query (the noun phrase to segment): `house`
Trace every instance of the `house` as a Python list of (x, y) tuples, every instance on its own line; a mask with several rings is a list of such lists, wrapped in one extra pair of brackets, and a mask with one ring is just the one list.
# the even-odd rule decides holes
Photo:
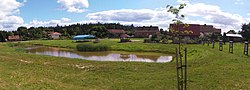
[(129, 38), (130, 36), (124, 33), (125, 34), (121, 34), (120, 37), (121, 38)]
[(119, 35), (125, 34), (125, 31), (121, 29), (108, 29), (108, 32), (112, 34), (110, 37), (115, 38), (119, 38), (121, 36)]
[[(173, 37), (175, 33), (176, 34), (177, 31), (178, 33), (182, 38), (184, 42), (189, 43), (198, 43), (199, 41), (199, 37), (202, 35), (206, 35), (214, 33), (219, 33), (219, 34), (221, 33), (221, 29), (214, 28), (212, 25), (208, 25), (204, 24), (206, 25), (194, 24), (189, 24), (186, 26), (183, 24), (178, 25), (174, 24), (170, 24), (170, 35), (173, 35)], [(173, 41), (174, 43), (178, 43), (178, 39), (177, 41), (176, 37), (173, 38)], [(192, 41), (190, 42), (187, 41)]]
[(243, 38), (241, 34), (226, 34), (227, 40), (227, 41), (240, 42), (241, 42)]
[(8, 36), (8, 41), (19, 41), (20, 40), (20, 36), (18, 35), (14, 35), (12, 36)]
[(55, 40), (56, 39), (60, 39), (60, 37), (62, 34), (57, 32), (53, 32), (48, 35), (49, 36), (53, 39)]
[(174, 36), (173, 37), (173, 41), (174, 43), (178, 43), (178, 39), (177, 37), (178, 35), (185, 41), (193, 40), (194, 41), (189, 43), (198, 43), (199, 37), (201, 34), (200, 29), (201, 31), (201, 28), (199, 24), (189, 24), (188, 27), (184, 27), (186, 26), (183, 24), (178, 25), (174, 24), (170, 24), (170, 29), (169, 27), (170, 31), (170, 35)]
[(141, 27), (136, 27), (135, 26), (134, 37), (141, 38), (147, 38), (151, 35), (155, 35), (159, 36), (160, 34), (160, 32), (158, 26), (145, 26)]
[(208, 34), (217, 33), (221, 33), (221, 29), (216, 29), (218, 28), (213, 27), (213, 25), (208, 25), (204, 24), (206, 25), (200, 25), (201, 29), (200, 28), (200, 32), (207, 35)]

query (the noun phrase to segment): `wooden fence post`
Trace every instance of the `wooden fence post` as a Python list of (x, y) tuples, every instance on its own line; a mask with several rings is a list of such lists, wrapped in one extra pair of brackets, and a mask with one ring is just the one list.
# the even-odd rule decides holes
[(229, 53), (233, 53), (233, 41), (230, 41), (229, 44)]
[(219, 42), (219, 50), (222, 51), (223, 49), (223, 41), (221, 39)]
[(246, 40), (244, 47), (244, 54), (247, 55), (248, 55), (248, 51), (249, 45), (247, 41)]

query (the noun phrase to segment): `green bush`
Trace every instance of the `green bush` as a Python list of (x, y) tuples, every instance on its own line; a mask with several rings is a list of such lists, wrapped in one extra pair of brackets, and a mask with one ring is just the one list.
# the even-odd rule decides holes
[(129, 42), (133, 42), (128, 38), (121, 38), (120, 41), (122, 43)]
[(144, 38), (144, 43), (151, 43), (151, 39), (147, 38), (145, 40)]
[(20, 42), (11, 42), (7, 43), (8, 46), (13, 47), (19, 46), (23, 46), (24, 44)]
[(77, 50), (80, 51), (108, 51), (109, 49), (110, 48), (106, 45), (99, 45), (85, 44), (78, 44), (76, 47)]

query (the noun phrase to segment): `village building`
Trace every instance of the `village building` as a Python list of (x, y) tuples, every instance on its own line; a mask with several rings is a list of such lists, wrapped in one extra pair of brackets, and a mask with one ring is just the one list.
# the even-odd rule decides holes
[(174, 24), (170, 24), (170, 35), (174, 36), (173, 38), (173, 42), (176, 43), (178, 43), (178, 40), (175, 34), (177, 34), (182, 38), (181, 40), (186, 43), (199, 43), (199, 37), (202, 35), (206, 35), (214, 33), (219, 33), (219, 34), (221, 33), (221, 29), (217, 29), (215, 28), (211, 25), (207, 25), (193, 24), (189, 24), (186, 26), (183, 24), (178, 25)]
[(199, 24), (189, 24), (188, 28), (187, 26), (186, 28), (184, 24), (177, 25), (175, 24), (170, 24), (170, 33), (173, 37), (173, 41), (174, 43), (178, 43), (178, 39), (177, 36), (179, 36), (184, 40), (182, 41), (186, 41), (193, 40), (193, 43), (198, 43), (199, 37), (201, 34), (200, 29), (201, 31), (201, 28)]
[(141, 27), (135, 27), (134, 36), (134, 37), (139, 38), (147, 38), (151, 35), (155, 35), (159, 36), (160, 34), (160, 32), (158, 26), (145, 26)]
[(210, 34), (215, 33), (219, 33), (220, 34), (221, 33), (221, 29), (216, 29), (218, 28), (213, 27), (213, 25), (208, 25), (204, 24), (206, 25), (200, 25), (201, 27), (200, 32), (207, 35)]
[(21, 40), (19, 35), (15, 35), (11, 36), (8, 36), (8, 41), (20, 41)]
[(49, 38), (55, 39), (53, 40), (60, 39), (60, 37), (62, 34), (57, 32), (53, 32), (47, 35), (51, 37)]
[(109, 33), (111, 33), (111, 36), (109, 37), (116, 38), (120, 38), (121, 35), (125, 34), (125, 31), (121, 29), (108, 29)]
[(227, 41), (240, 42), (241, 42), (243, 38), (241, 34), (226, 34), (227, 40)]
[(121, 34), (120, 37), (121, 38), (129, 38), (130, 36), (129, 35), (124, 33), (125, 34)]

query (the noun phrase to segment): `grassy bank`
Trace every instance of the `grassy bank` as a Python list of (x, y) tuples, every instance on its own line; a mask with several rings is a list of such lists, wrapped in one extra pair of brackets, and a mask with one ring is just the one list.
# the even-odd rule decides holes
[[(6, 43), (2, 43), (0, 46), (0, 88), (3, 89), (88, 89), (124, 89), (128, 90), (132, 89), (141, 90), (171, 90), (176, 89), (176, 75), (175, 62), (165, 63), (153, 63), (131, 62), (100, 62), (56, 57), (28, 54), (17, 48), (12, 48), (6, 45)], [(211, 89), (209, 90), (228, 89), (250, 89), (250, 64), (250, 57), (243, 55), (243, 44), (235, 44), (235, 49), (233, 54), (228, 52), (228, 45), (225, 45), (223, 52), (218, 50), (218, 45), (216, 44), (215, 50), (211, 46), (203, 45), (185, 45), (188, 49), (188, 89), (193, 90), (204, 90)], [(130, 43), (120, 44), (118, 40), (103, 40), (100, 44), (110, 45), (112, 50), (139, 51), (169, 52), (174, 53), (174, 49), (177, 45), (169, 44), (145, 44), (141, 41)], [(25, 42), (21, 44), (41, 44), (50, 46), (54, 46), (71, 48), (75, 48), (76, 43), (73, 43), (69, 40), (61, 40), (57, 41), (37, 41)]]

